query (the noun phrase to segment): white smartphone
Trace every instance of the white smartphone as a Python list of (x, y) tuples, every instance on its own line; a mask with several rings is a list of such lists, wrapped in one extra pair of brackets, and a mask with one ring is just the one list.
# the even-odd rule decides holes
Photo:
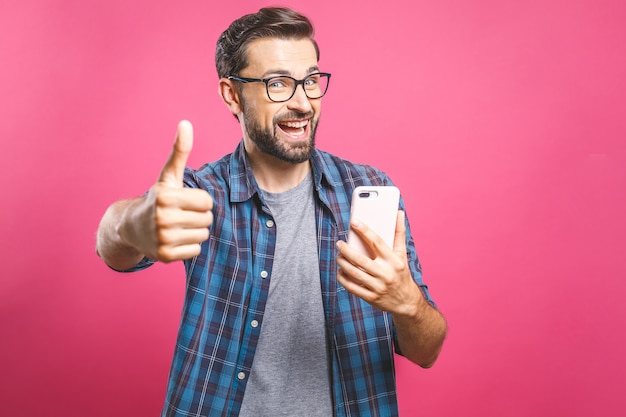
[[(393, 186), (359, 186), (353, 191), (351, 203), (351, 219), (356, 218), (378, 234), (388, 246), (392, 248), (394, 239), (396, 221), (400, 195), (398, 187)], [(374, 255), (369, 248), (351, 228), (348, 233), (347, 241), (350, 246), (369, 256), (374, 259)]]

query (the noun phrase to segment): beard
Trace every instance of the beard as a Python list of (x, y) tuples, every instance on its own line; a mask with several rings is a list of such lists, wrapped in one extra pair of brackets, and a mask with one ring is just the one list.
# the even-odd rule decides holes
[[(292, 111), (282, 115), (274, 117), (272, 127), (262, 128), (259, 123), (255, 112), (247, 106), (244, 106), (243, 116), (248, 136), (253, 141), (260, 151), (275, 157), (283, 161), (295, 164), (301, 163), (310, 160), (315, 150), (315, 135), (319, 119), (315, 121), (312, 117), (314, 112), (304, 113)], [(276, 132), (278, 124), (281, 120), (290, 120), (293, 119), (309, 119), (309, 139), (298, 143), (290, 143), (279, 139)]]

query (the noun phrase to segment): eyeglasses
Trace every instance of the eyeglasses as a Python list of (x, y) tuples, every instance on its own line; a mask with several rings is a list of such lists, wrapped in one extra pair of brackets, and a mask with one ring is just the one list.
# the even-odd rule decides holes
[(263, 82), (266, 87), (266, 91), (269, 99), (274, 102), (284, 102), (290, 100), (294, 95), (298, 85), (302, 85), (306, 96), (310, 99), (318, 99), (325, 95), (328, 87), (331, 74), (327, 73), (317, 72), (309, 75), (302, 80), (298, 80), (289, 76), (277, 76), (263, 79), (232, 76), (226, 77), (230, 80), (238, 81), (243, 83), (258, 82)]

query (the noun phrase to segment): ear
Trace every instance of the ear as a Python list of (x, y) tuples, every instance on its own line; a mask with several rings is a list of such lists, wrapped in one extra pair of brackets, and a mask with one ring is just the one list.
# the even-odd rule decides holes
[(241, 111), (241, 103), (238, 90), (237, 90), (232, 81), (226, 78), (221, 78), (219, 82), (218, 89), (218, 93), (226, 105), (233, 115), (237, 116)]

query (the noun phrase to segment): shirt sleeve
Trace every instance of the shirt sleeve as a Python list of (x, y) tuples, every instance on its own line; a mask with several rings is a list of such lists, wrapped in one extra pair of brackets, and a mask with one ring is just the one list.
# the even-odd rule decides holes
[(138, 264), (133, 267), (129, 269), (123, 270), (121, 270), (108, 266), (115, 271), (125, 273), (135, 272), (138, 271), (143, 270), (149, 267), (155, 263), (156, 261), (147, 257), (144, 257)]

